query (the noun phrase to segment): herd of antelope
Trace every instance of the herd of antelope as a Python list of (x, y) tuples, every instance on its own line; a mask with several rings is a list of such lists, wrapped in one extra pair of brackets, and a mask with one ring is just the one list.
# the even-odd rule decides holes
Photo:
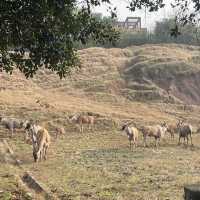
[(191, 145), (193, 146), (192, 139), (192, 127), (191, 125), (179, 120), (177, 123), (178, 124), (173, 124), (167, 125), (165, 122), (160, 125), (146, 126), (141, 126), (140, 128), (136, 128), (136, 124), (135, 126), (129, 126), (131, 125), (127, 123), (122, 126), (122, 131), (125, 131), (126, 135), (127, 134), (130, 145), (130, 149), (132, 146), (132, 142), (135, 147), (137, 146), (137, 144), (139, 136), (139, 132), (141, 132), (143, 136), (144, 147), (148, 146), (147, 145), (147, 137), (151, 137), (155, 139), (155, 146), (157, 147), (161, 139), (164, 138), (165, 135), (168, 131), (170, 134), (172, 139), (174, 139), (175, 132), (176, 134), (177, 132), (179, 136), (178, 145), (182, 144), (181, 143), (181, 139), (184, 139), (184, 145), (186, 140), (187, 140), (187, 146), (190, 138)]
[[(146, 126), (142, 126), (138, 128), (136, 125), (131, 125), (131, 123), (126, 123), (122, 125), (121, 131), (125, 132), (128, 138), (130, 146), (130, 150), (133, 146), (137, 147), (139, 137), (140, 133), (143, 137), (144, 148), (147, 146), (147, 137), (151, 137), (155, 139), (155, 146), (158, 147), (160, 140), (164, 137), (167, 132), (170, 133), (172, 140), (177, 132), (179, 136), (178, 144), (180, 144), (183, 137), (184, 141), (184, 145), (186, 140), (188, 145), (190, 138), (191, 145), (193, 145), (192, 140), (192, 126), (179, 120), (176, 124), (172, 124), (168, 125), (165, 122), (159, 125)], [(15, 118), (5, 118), (0, 116), (0, 125), (2, 125), (10, 131), (12, 137), (16, 130), (17, 129), (24, 129), (25, 135), (25, 141), (29, 141), (32, 145), (33, 149), (33, 157), (35, 162), (41, 161), (42, 159), (47, 160), (47, 151), (50, 145), (51, 137), (47, 129), (43, 126), (39, 125), (38, 121), (34, 122), (33, 120), (27, 120), (23, 121)], [(69, 123), (73, 123), (78, 125), (81, 133), (83, 133), (83, 128), (86, 124), (90, 130), (93, 130), (96, 121), (96, 117), (85, 114), (75, 114), (67, 118)], [(65, 131), (64, 127), (58, 126), (51, 124), (54, 128), (55, 132), (55, 138), (58, 138), (59, 135), (64, 135)]]
[[(47, 151), (50, 145), (51, 139), (51, 137), (47, 129), (40, 125), (38, 121), (34, 122), (33, 120), (25, 120), (25, 121), (14, 118), (9, 118), (1, 117), (0, 115), (0, 124), (10, 131), (11, 137), (13, 136), (13, 135), (16, 131), (16, 129), (24, 129), (25, 133), (25, 135), (24, 140), (28, 143), (29, 141), (32, 145), (33, 149), (33, 157), (35, 162), (41, 161), (42, 159), (46, 160), (47, 158)], [(76, 114), (72, 116), (70, 116), (67, 118), (70, 123), (78, 124), (80, 132), (83, 133), (83, 128), (85, 124), (88, 125), (89, 130), (92, 130), (94, 125), (95, 119), (95, 117), (84, 114)], [(51, 123), (51, 126), (53, 126), (55, 131), (55, 138), (57, 139), (59, 135), (64, 135), (65, 131), (64, 127), (58, 126), (55, 125)]]

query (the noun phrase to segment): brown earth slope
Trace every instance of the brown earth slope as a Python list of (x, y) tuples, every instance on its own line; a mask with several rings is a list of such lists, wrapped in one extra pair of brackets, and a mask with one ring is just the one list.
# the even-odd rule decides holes
[(37, 96), (35, 98), (41, 97), (42, 91), (53, 93), (60, 94), (61, 93), (76, 97), (85, 98), (96, 101), (105, 102), (121, 102), (124, 97), (130, 100), (137, 101), (148, 101), (166, 102), (168, 98), (167, 90), (170, 90), (171, 100), (178, 102), (183, 102), (193, 104), (200, 104), (200, 52), (198, 47), (170, 44), (172, 45), (154, 45), (134, 46), (124, 49), (115, 49), (93, 48), (86, 49), (79, 51), (82, 64), (82, 69), (70, 78), (60, 81), (58, 77), (52, 73), (47, 71), (40, 71), (33, 80), (26, 80), (20, 72), (16, 72), (11, 76), (4, 74), (0, 74), (1, 83), (0, 88), (0, 92), (19, 91), (23, 91), (27, 99), (30, 94)]
[[(79, 51), (82, 67), (79, 72), (74, 72), (71, 77), (61, 80), (54, 73), (44, 70), (40, 70), (34, 79), (27, 80), (20, 72), (15, 71), (12, 76), (2, 73), (0, 75), (0, 107), (1, 115), (6, 115), (26, 118), (30, 117), (36, 119), (44, 115), (41, 119), (62, 117), (69, 113), (81, 112), (83, 111), (97, 113), (106, 117), (118, 119), (133, 119), (142, 122), (146, 121), (151, 122), (159, 121), (164, 119), (169, 121), (180, 117), (187, 118), (190, 116), (186, 113), (179, 113), (174, 108), (175, 106), (178, 110), (181, 105), (163, 106), (163, 103), (178, 103), (182, 102), (200, 105), (200, 79), (199, 48), (191, 46), (171, 44), (167, 45), (152, 45), (134, 46), (123, 49), (118, 49), (90, 48)], [(197, 115), (192, 117), (195, 122), (199, 121)], [(170, 89), (170, 97), (166, 92)]]

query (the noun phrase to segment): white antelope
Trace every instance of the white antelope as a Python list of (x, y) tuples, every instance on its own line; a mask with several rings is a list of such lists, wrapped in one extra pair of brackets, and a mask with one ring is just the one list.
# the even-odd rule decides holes
[(47, 130), (44, 128), (38, 125), (36, 125), (32, 123), (28, 123), (26, 129), (28, 130), (32, 140), (33, 150), (33, 157), (35, 162), (41, 161), (43, 159), (47, 160), (47, 149), (48, 149), (50, 144), (51, 138)]
[(130, 126), (127, 124), (126, 124), (122, 126), (122, 131), (125, 131), (128, 137), (129, 142), (130, 146), (130, 150), (132, 146), (132, 140), (134, 145), (136, 147), (137, 147), (137, 143), (139, 135), (139, 132), (137, 128), (132, 126)]

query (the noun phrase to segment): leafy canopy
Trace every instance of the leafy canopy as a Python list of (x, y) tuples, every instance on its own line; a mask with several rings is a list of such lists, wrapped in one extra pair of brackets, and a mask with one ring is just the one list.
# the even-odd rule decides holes
[[(91, 9), (96, 6), (106, 3), (111, 12), (111, 16), (115, 18), (115, 8), (111, 10), (111, 4), (110, 0), (0, 0), (0, 71), (4, 71), (11, 73), (16, 66), (27, 78), (33, 76), (39, 68), (44, 67), (57, 73), (62, 78), (69, 74), (74, 67), (78, 66), (78, 59), (75, 47), (76, 43), (86, 44), (88, 40), (92, 39), (97, 43), (106, 44), (108, 43), (115, 44), (119, 37), (119, 33), (112, 27), (112, 23), (109, 21), (99, 19), (91, 14)], [(180, 22), (176, 24), (173, 30), (172, 34), (176, 36), (179, 34), (178, 24), (182, 21), (183, 26), (189, 22), (196, 24), (199, 22), (199, 16), (200, 4), (199, 0), (175, 0), (172, 6), (178, 8), (179, 11), (176, 18), (176, 20)], [(152, 12), (157, 10), (165, 6), (163, 0), (131, 0), (128, 8), (132, 11), (146, 7)]]
[[(181, 29), (178, 27), (187, 25), (187, 24), (199, 25), (200, 19), (200, 1), (198, 0), (174, 0), (171, 4), (172, 8), (176, 8), (177, 11), (175, 19), (175, 24), (173, 28), (171, 30), (171, 35), (176, 37), (182, 33), (178, 30)], [(148, 8), (150, 12), (157, 11), (165, 6), (165, 4), (164, 2), (168, 1), (161, 0), (131, 0), (130, 6), (127, 7), (132, 11), (136, 11), (134, 10), (139, 9)]]
[(4, 70), (7, 72), (12, 73), (14, 66), (15, 66), (28, 77), (32, 77), (41, 66), (56, 72), (61, 78), (70, 73), (71, 69), (77, 66), (78, 62), (76, 51), (74, 47), (74, 42), (77, 41), (85, 44), (89, 38), (93, 38), (98, 43), (113, 43), (118, 39), (119, 35), (110, 24), (97, 19), (91, 15), (91, 6), (96, 6), (103, 2), (109, 3), (109, 0), (87, 0), (82, 2), (75, 0), (0, 0), (0, 71)]

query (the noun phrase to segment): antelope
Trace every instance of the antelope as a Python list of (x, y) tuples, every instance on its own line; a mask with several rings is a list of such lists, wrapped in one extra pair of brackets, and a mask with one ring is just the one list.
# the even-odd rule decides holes
[(193, 145), (192, 140), (192, 126), (188, 124), (184, 124), (182, 120), (181, 122), (180, 119), (177, 124), (177, 127), (179, 135), (179, 140), (178, 145), (180, 145), (181, 139), (182, 138), (184, 138), (184, 144), (185, 142), (185, 137), (187, 140), (187, 144), (188, 146), (189, 137), (187, 136), (190, 136), (191, 145)]
[(154, 137), (155, 139), (155, 145), (157, 148), (159, 141), (160, 143), (160, 139), (163, 138), (167, 130), (167, 126), (166, 123), (161, 124), (163, 125), (146, 126), (143, 126), (141, 129), (142, 134), (143, 132), (144, 147), (148, 146), (147, 145), (146, 140), (147, 137)]
[(130, 150), (132, 146), (132, 140), (134, 145), (136, 148), (137, 146), (137, 142), (139, 134), (139, 132), (137, 128), (132, 126), (131, 127), (127, 124), (123, 125), (121, 130), (126, 132), (126, 134), (127, 134), (130, 146)]
[(16, 130), (16, 129), (20, 129), (23, 128), (23, 121), (15, 118), (5, 118), (0, 116), (0, 124), (4, 126), (6, 129), (10, 130), (11, 134), (11, 138), (12, 137), (14, 133)]
[(169, 132), (171, 136), (171, 139), (174, 139), (175, 135), (175, 134), (177, 131), (177, 125), (175, 124), (169, 124), (167, 127), (167, 132)]
[(91, 130), (93, 128), (95, 120), (94, 116), (90, 116), (81, 114), (76, 114), (78, 115), (74, 115), (69, 117), (69, 121), (74, 123), (78, 124), (80, 128), (79, 129), (82, 134), (83, 132), (83, 126), (84, 124), (88, 124), (88, 128)]
[(42, 158), (46, 160), (47, 158), (47, 149), (48, 149), (50, 144), (51, 138), (47, 130), (44, 128), (40, 126), (33, 123), (34, 122), (29, 122), (28, 124), (27, 122), (26, 128), (29, 132), (30, 137), (31, 136), (33, 148), (33, 157), (35, 162), (41, 161), (42, 159)]

